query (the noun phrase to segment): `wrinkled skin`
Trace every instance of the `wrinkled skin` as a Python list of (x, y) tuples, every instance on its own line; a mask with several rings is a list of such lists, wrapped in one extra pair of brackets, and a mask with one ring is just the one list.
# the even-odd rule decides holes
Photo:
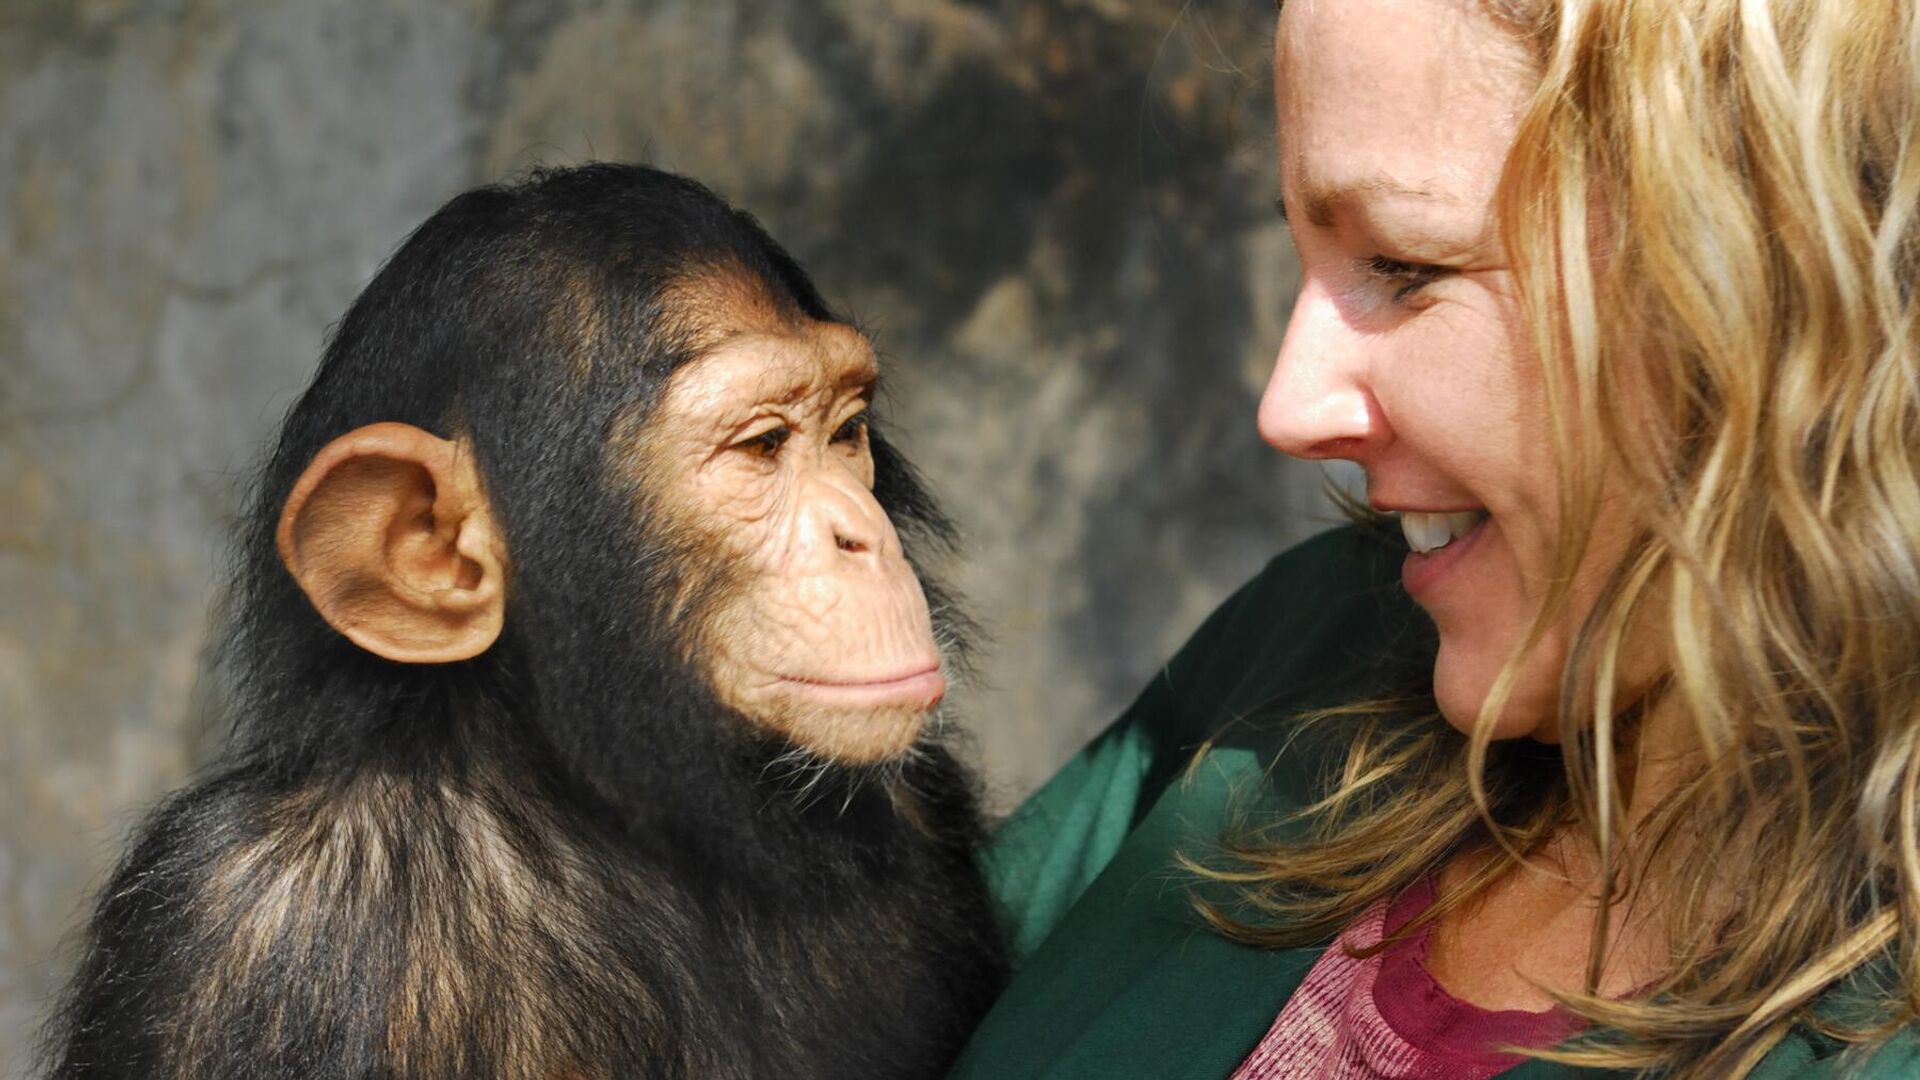
[(911, 746), (945, 689), (926, 599), (892, 524), (872, 493), (875, 472), (865, 424), (878, 373), (871, 345), (854, 330), (832, 323), (758, 319), (673, 375), (651, 429), (669, 433), (655, 449), (648, 468), (669, 512), (726, 547), (738, 560), (740, 580), (711, 624), (710, 679), (724, 702), (815, 753), (859, 765), (893, 758)]

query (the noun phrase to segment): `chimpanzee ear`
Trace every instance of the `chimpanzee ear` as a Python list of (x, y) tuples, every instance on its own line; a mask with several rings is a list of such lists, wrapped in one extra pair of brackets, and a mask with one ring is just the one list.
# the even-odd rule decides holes
[(324, 619), (361, 648), (392, 661), (439, 664), (467, 659), (486, 651), (499, 636), (504, 618), (504, 549), (469, 448), (404, 423), (376, 423), (339, 436), (320, 451), (295, 483), (278, 523), (277, 544), (283, 562)]

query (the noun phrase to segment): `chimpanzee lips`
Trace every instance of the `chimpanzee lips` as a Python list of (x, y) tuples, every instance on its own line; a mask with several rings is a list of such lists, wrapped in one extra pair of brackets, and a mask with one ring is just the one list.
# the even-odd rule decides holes
[(802, 677), (784, 677), (783, 681), (804, 695), (865, 707), (918, 707), (929, 710), (945, 696), (946, 680), (938, 665), (934, 665), (874, 680), (849, 680)]

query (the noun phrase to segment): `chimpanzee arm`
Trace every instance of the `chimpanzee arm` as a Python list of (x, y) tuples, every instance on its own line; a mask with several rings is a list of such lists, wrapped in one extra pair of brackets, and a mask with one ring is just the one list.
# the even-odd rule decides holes
[(659, 928), (603, 926), (608, 884), (585, 855), (550, 844), (557, 834), (535, 818), (518, 817), (510, 798), (421, 791), (387, 780), (363, 780), (342, 789), (261, 798), (232, 781), (189, 789), (156, 812), (106, 890), (90, 927), (79, 971), (48, 1032), (49, 1073), (58, 1080), (104, 1077), (222, 1080), (267, 1077), (339, 1078), (687, 1076), (726, 1069), (697, 1059), (699, 1041), (666, 1037), (670, 1018), (656, 989), (675, 960), (659, 943), (686, 939)]

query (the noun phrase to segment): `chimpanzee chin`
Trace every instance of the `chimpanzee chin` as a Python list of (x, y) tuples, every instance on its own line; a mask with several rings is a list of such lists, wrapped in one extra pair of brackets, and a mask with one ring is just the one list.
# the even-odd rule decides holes
[(965, 657), (966, 627), (948, 596), (916, 569), (915, 552), (950, 543), (950, 529), (872, 415), (879, 370), (869, 340), (829, 310), (801, 268), (750, 218), (693, 181), (641, 166), (594, 163), (459, 195), (410, 236), (350, 307), (257, 476), (235, 546), (215, 675), (229, 731), (217, 759), (146, 819), (92, 916), (77, 974), (46, 1030), (45, 1066), (55, 1077), (548, 1078), (938, 1077), (1005, 978), (993, 909), (972, 862), (983, 832), (973, 780), (949, 750), (940, 699)]

